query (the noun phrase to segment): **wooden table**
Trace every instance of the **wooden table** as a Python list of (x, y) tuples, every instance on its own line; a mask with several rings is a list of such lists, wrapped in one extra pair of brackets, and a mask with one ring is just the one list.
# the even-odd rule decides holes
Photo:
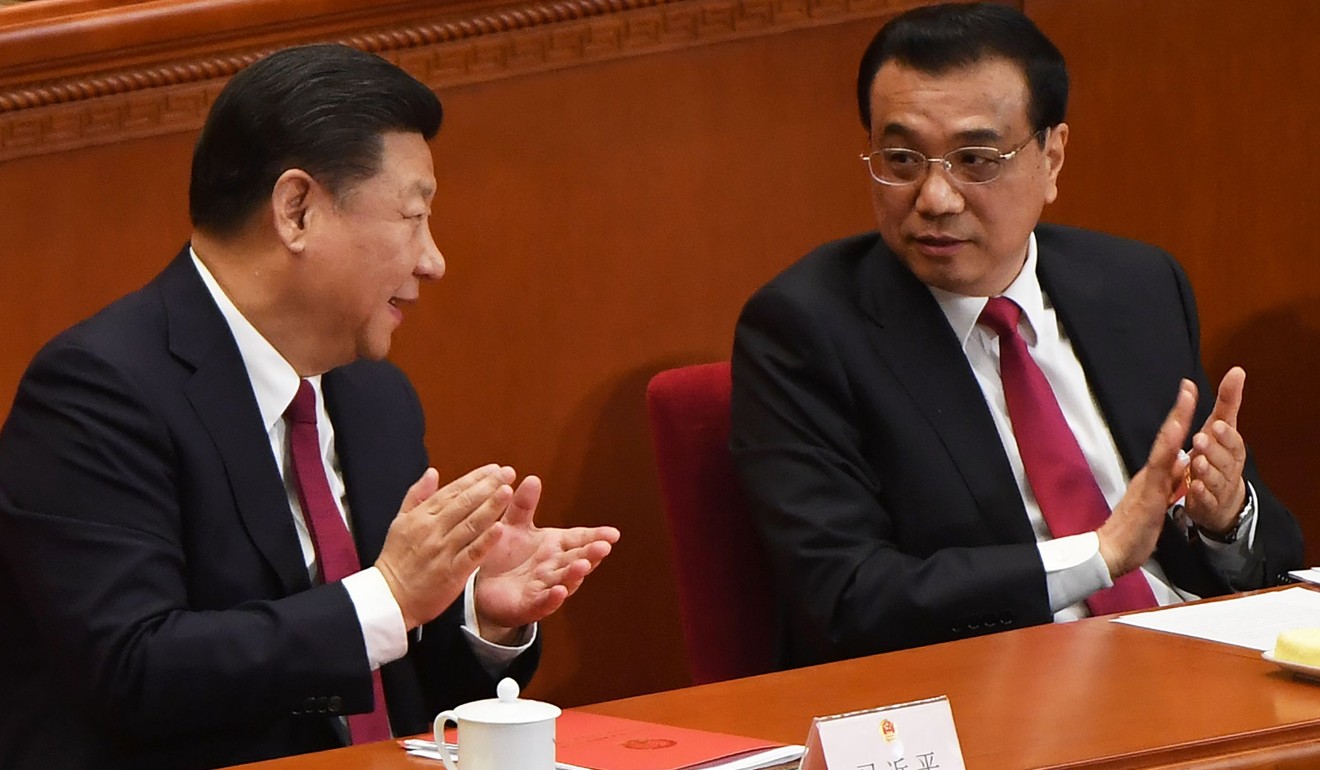
[[(1297, 679), (1260, 658), (1256, 651), (1130, 627), (1099, 618), (1074, 623), (1042, 626), (861, 659), (591, 705), (587, 711), (798, 743), (803, 743), (812, 717), (948, 694), (969, 770), (1026, 770), (1030, 768), (1188, 768), (1298, 770), (1320, 768), (1320, 683)], [(439, 764), (411, 758), (390, 742), (244, 766), (264, 770), (435, 770)]]

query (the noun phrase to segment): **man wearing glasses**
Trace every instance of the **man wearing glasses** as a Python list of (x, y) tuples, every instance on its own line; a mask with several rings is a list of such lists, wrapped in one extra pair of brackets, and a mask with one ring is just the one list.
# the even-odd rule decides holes
[(1236, 367), (1212, 390), (1200, 363), (1198, 323), (1189, 281), (1171, 256), (1146, 244), (1038, 222), (1044, 205), (1054, 200), (1070, 128), (1064, 121), (1069, 76), (1059, 51), (1022, 13), (1001, 4), (926, 6), (898, 16), (881, 30), (863, 55), (858, 82), (859, 107), (871, 147), (864, 156), (879, 230), (822, 246), (756, 292), (739, 318), (733, 354), (733, 453), (758, 521), (785, 605), (782, 663), (794, 666), (1061, 620), (1140, 609), (1269, 585), (1302, 562), (1301, 534), (1294, 519), (1260, 480), (1236, 426), (1245, 374)]

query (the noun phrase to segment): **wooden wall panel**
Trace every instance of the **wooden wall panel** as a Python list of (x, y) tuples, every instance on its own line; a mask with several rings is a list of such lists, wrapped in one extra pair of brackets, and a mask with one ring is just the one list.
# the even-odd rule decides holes
[(0, 401), (6, 414), (21, 373), (40, 345), (63, 329), (150, 279), (187, 239), (190, 231), (187, 210), (188, 170), (194, 134), (174, 135), (0, 162), (0, 313), (0, 326), (6, 333), (0, 356)]
[(1320, 252), (1314, 234), (1320, 222), (1320, 200), (1308, 175), (1307, 157), (1320, 143), (1320, 3), (1310, 0), (1027, 0), (1024, 7), (1067, 56), (1073, 78), (1069, 148), (1058, 202), (1045, 212), (1048, 219), (1106, 230), (1155, 243), (1178, 256), (1198, 293), (1206, 367), (1213, 379), (1237, 363), (1249, 372), (1241, 425), (1268, 482), (1302, 520), (1312, 564), (1320, 557), (1320, 443), (1313, 436), (1320, 423)]

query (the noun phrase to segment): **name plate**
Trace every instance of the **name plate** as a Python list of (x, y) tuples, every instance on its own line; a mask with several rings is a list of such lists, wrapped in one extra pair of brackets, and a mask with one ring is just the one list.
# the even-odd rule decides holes
[(800, 770), (966, 770), (948, 698), (940, 697), (838, 715), (814, 718)]

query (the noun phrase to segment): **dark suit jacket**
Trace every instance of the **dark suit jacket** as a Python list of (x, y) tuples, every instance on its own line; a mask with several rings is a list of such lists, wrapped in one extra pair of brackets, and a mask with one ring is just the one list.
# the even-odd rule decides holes
[[(286, 497), (239, 351), (185, 250), (154, 281), (51, 341), (35, 358), (23, 378), (0, 442), (0, 677), (0, 768), (204, 768), (339, 746), (336, 717), (372, 708), (371, 680), (361, 631), (347, 593), (339, 583), (311, 586)], [(325, 374), (323, 384), (363, 565), (373, 563), (405, 492), (426, 467), (421, 406), (405, 375), (388, 363), (359, 362)], [(392, 726), (397, 735), (426, 731), (435, 713), (465, 700), (493, 696), (493, 685), (461, 636), (461, 599), (411, 643), (408, 656), (382, 668)], [(535, 666), (536, 652), (521, 656), (510, 673), (526, 682)]]
[[(824, 245), (777, 277), (751, 297), (739, 320), (733, 354), (733, 421), (731, 448), (768, 549), (785, 602), (783, 662), (792, 665), (867, 654), (1052, 621), (1042, 563), (1007, 457), (970, 366), (934, 297), (873, 233)], [(1038, 276), (1067, 331), (1129, 473), (1139, 471), (1184, 376), (1197, 382), (1201, 396), (1195, 425), (1200, 427), (1216, 398), (1200, 363), (1198, 316), (1186, 277), (1170, 255), (1144, 244), (1075, 229), (1042, 225), (1037, 230)], [(1240, 588), (1263, 586), (1302, 562), (1301, 532), (1291, 515), (1269, 492), (1249, 460), (1246, 475), (1258, 494), (1257, 549), (1263, 557)], [(1230, 591), (1229, 580), (1209, 567), (1200, 548), (1168, 524), (1155, 555), (1175, 585), (1205, 597)]]

